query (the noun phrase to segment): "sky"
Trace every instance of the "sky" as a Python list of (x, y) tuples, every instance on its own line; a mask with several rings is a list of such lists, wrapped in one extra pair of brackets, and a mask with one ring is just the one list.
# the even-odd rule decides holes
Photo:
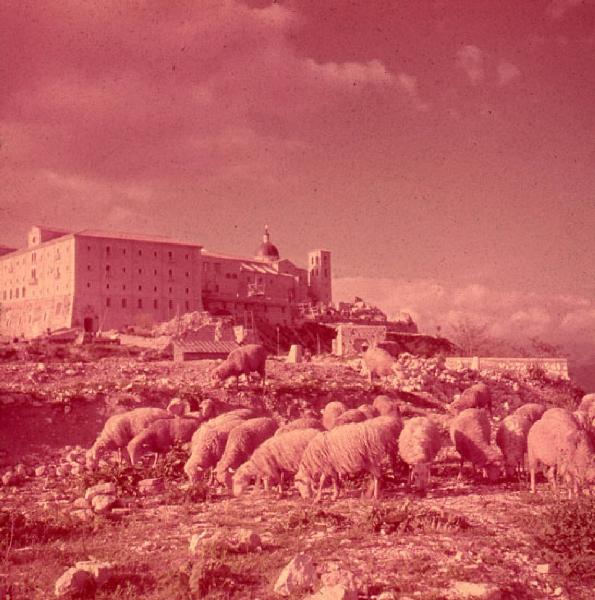
[(493, 334), (516, 338), (534, 335), (575, 348), (595, 360), (595, 0), (439, 0), (431, 1), (237, 0), (151, 1), (5, 0), (0, 7), (0, 244), (22, 246), (31, 223), (76, 230), (90, 227), (170, 236), (200, 243), (209, 249), (241, 255), (254, 252), (266, 223), (283, 256), (305, 265), (307, 250), (322, 247), (332, 250), (335, 300), (361, 296), (393, 314), (407, 309), (426, 330), (447, 325), (464, 313), (489, 324)]

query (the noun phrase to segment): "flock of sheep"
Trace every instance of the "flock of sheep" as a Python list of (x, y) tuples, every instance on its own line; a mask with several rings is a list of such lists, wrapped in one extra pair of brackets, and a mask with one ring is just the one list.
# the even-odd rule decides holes
[[(103, 451), (118, 450), (133, 466), (147, 452), (165, 453), (176, 443), (189, 443), (189, 457), (183, 469), (191, 483), (209, 475), (237, 497), (252, 484), (262, 483), (267, 492), (272, 485), (282, 486), (285, 477), (290, 477), (301, 496), (321, 501), (326, 482), (332, 485), (332, 499), (338, 498), (342, 479), (365, 472), (371, 476), (368, 495), (378, 498), (381, 479), (387, 468), (396, 469), (398, 457), (409, 466), (411, 486), (424, 493), (430, 481), (430, 468), (443, 444), (443, 426), (431, 417), (419, 416), (403, 421), (397, 402), (386, 396), (377, 396), (372, 403), (349, 410), (341, 401), (327, 403), (319, 417), (313, 414), (282, 424), (277, 419), (251, 408), (240, 408), (215, 415), (215, 404), (209, 400), (202, 403), (200, 411), (190, 413), (188, 404), (175, 398), (167, 409), (139, 408), (110, 417), (87, 455), (87, 467), (94, 467)], [(449, 424), (450, 437), (460, 457), (460, 475), (465, 461), (469, 462), (491, 480), (506, 475), (520, 474), (526, 461), (530, 473), (531, 491), (535, 491), (535, 475), (539, 466), (544, 467), (553, 486), (563, 480), (571, 496), (595, 482), (595, 393), (585, 396), (576, 412), (526, 403), (501, 421), (492, 446), (490, 391), (484, 383), (473, 385), (449, 406), (453, 414)], [(221, 379), (257, 371), (265, 378), (258, 361), (247, 362), (242, 355), (256, 355), (246, 346), (217, 368), (214, 377)]]

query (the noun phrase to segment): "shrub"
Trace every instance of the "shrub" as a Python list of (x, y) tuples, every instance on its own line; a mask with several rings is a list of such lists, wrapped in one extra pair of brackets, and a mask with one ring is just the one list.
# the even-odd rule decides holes
[(530, 519), (528, 531), (532, 534), (544, 560), (552, 564), (563, 574), (569, 577), (578, 577), (585, 576), (595, 579), (595, 497), (590, 496), (568, 501), (558, 500), (546, 508), (545, 512)]
[(205, 545), (204, 550), (199, 559), (194, 562), (188, 581), (189, 590), (192, 598), (197, 599), (202, 598), (208, 594), (221, 593), (221, 597), (227, 597), (236, 584), (234, 575), (230, 567), (227, 562), (227, 550), (225, 545), (215, 544)]

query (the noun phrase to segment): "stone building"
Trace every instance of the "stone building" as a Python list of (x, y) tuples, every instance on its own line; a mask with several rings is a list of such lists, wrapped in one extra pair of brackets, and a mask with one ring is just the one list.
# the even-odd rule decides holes
[(152, 325), (186, 312), (203, 310), (233, 316), (237, 322), (249, 325), (256, 319), (264, 319), (274, 324), (292, 324), (298, 316), (297, 305), (304, 303), (318, 304), (331, 302), (330, 252), (319, 250), (310, 252), (307, 270), (281, 257), (266, 228), (262, 242), (253, 257), (233, 257), (205, 251), (200, 245), (157, 237), (88, 230), (74, 233), (35, 226), (29, 231), (27, 248), (16, 250), (0, 246), (0, 334), (30, 337), (61, 328), (80, 327), (88, 331), (122, 329), (129, 325)]

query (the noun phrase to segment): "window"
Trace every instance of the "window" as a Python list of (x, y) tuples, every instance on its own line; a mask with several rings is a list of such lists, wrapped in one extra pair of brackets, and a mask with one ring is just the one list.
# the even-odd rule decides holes
[(34, 251), (31, 256), (32, 263), (35, 263), (36, 261), (36, 254)]
[(156, 277), (157, 273), (157, 269), (154, 269), (154, 274)]
[(139, 249), (138, 252), (138, 256), (142, 256), (142, 250)]
[(141, 275), (142, 273), (142, 268), (139, 268), (138, 270), (138, 274)]
[(111, 254), (111, 248), (112, 247), (108, 246), (106, 248), (106, 256), (108, 256), (108, 258)]
[(127, 306), (127, 300), (126, 298), (122, 298), (121, 303), (122, 308), (126, 308)]
[(88, 245), (87, 247), (87, 251), (90, 251), (91, 250), (91, 246)]
[(110, 285), (108, 282), (106, 285), (106, 289), (110, 289)]
[(89, 265), (91, 264), (87, 265), (87, 271), (91, 271), (92, 269), (91, 265)]
[(122, 272), (125, 273), (126, 272), (126, 268), (124, 267), (122, 267)]
[(138, 291), (142, 291), (142, 285), (139, 285), (138, 287)]
[(157, 292), (157, 286), (154, 286), (153, 290), (155, 291), (153, 292)]
[(139, 309), (143, 307), (142, 299), (139, 298), (137, 302), (137, 305)]
[(110, 265), (106, 265), (105, 267), (106, 277), (109, 277), (111, 273), (111, 267)]
[(188, 278), (190, 274), (189, 272), (185, 272), (185, 277), (187, 277)]
[(124, 283), (122, 286), (122, 290), (124, 291), (126, 290), (126, 286)]
[(188, 260), (189, 259), (189, 255), (187, 254), (185, 254), (185, 260)]
[(153, 251), (155, 252), (153, 253), (155, 258), (157, 257), (157, 251)]
[(185, 301), (185, 309), (188, 310), (190, 309), (189, 302), (190, 301)]
[(328, 278), (328, 269), (325, 268), (324, 271), (324, 277), (327, 278)]
[(106, 307), (110, 307), (111, 305), (111, 299), (112, 298), (108, 297), (106, 299)]
[(122, 250), (122, 254), (125, 255), (126, 255), (126, 250), (124, 247)]
[(173, 288), (171, 287), (169, 287), (169, 293), (171, 294), (173, 290)]
[(22, 297), (25, 298), (26, 292), (25, 287), (22, 287)]
[(168, 303), (169, 309), (173, 309), (173, 301), (170, 299)]
[(171, 280), (173, 279), (173, 271), (170, 269), (168, 272), (168, 279)]
[(91, 287), (91, 283), (89, 282), (87, 282), (86, 287), (89, 288)]
[(153, 301), (153, 308), (156, 309), (158, 308), (158, 301), (159, 300), (155, 299)]
[(189, 293), (189, 288), (185, 288), (185, 294), (188, 295)]
[(173, 259), (173, 255), (172, 251), (168, 251), (168, 259), (171, 260)]

